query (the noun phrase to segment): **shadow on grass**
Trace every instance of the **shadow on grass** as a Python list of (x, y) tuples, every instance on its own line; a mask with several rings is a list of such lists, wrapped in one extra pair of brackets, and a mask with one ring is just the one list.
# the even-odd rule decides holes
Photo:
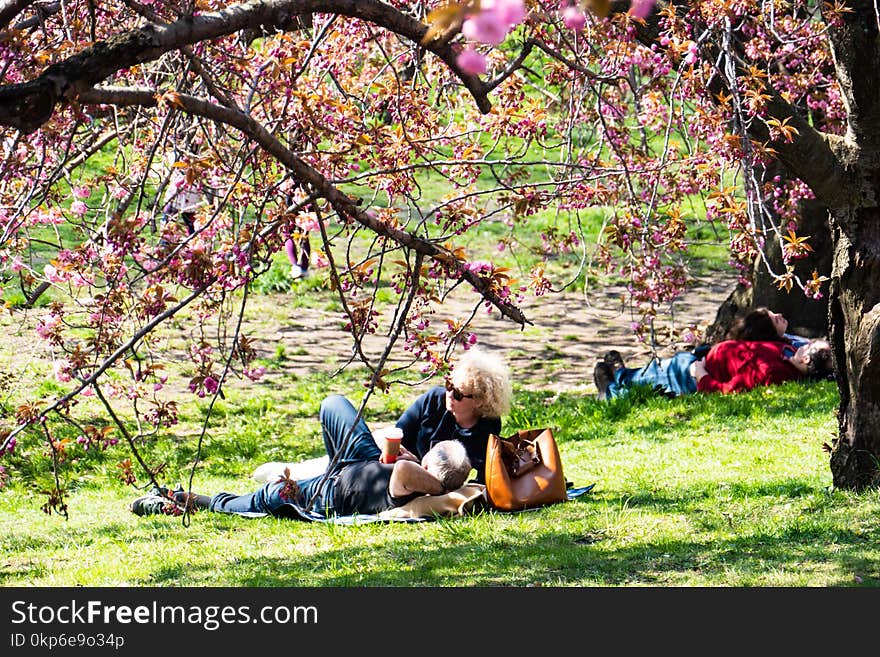
[(781, 498), (796, 499), (821, 492), (825, 490), (797, 480), (751, 483), (735, 482), (709, 483), (702, 485), (649, 492), (645, 491), (622, 495), (629, 507), (639, 506), (646, 507), (662, 512), (667, 512), (671, 509), (685, 510), (698, 501), (712, 501), (717, 503), (719, 497), (735, 499)]
[[(127, 580), (130, 586), (380, 587), (460, 586), (477, 587), (666, 585), (697, 582), (701, 585), (763, 586), (774, 573), (792, 573), (805, 568), (822, 569), (822, 586), (880, 586), (876, 557), (877, 531), (860, 532), (841, 525), (834, 517), (813, 517), (794, 510), (774, 523), (744, 521), (725, 532), (737, 534), (714, 540), (663, 537), (641, 540), (627, 533), (641, 530), (633, 523), (609, 528), (596, 501), (587, 496), (572, 502), (523, 514), (482, 513), (472, 517), (412, 525), (389, 524), (343, 527), (269, 518), (248, 520), (220, 514), (203, 514), (191, 541), (185, 540), (179, 519), (160, 516), (85, 526), (46, 535), (36, 529), (30, 536), (11, 536), (0, 572), (0, 586), (35, 580), (52, 574), (39, 557), (75, 545), (80, 552), (115, 544), (129, 550), (112, 558), (129, 561)], [(692, 490), (673, 495), (646, 495), (629, 498), (627, 505), (688, 514), (692, 519), (707, 491)], [(782, 482), (748, 486), (740, 491), (746, 499), (808, 496), (814, 489), (797, 483)], [(209, 557), (201, 557), (200, 544), (216, 537), (247, 537), (225, 557), (214, 542)], [(830, 496), (805, 502), (834, 511), (846, 508), (846, 500)], [(148, 559), (156, 551), (162, 551), (169, 544), (177, 555), (158, 564)], [(725, 522), (718, 511), (706, 518), (708, 534)], [(289, 554), (277, 555), (277, 542), (290, 538)], [(262, 547), (274, 542), (276, 554), (264, 555)], [(758, 510), (768, 508), (767, 501), (757, 500)]]
[[(663, 585), (692, 577), (697, 581), (725, 582), (728, 573), (735, 573), (734, 587), (745, 581), (757, 586), (768, 572), (795, 570), (809, 563), (831, 563), (844, 575), (832, 576), (831, 586), (856, 586), (854, 574), (861, 573), (863, 586), (880, 586), (880, 577), (871, 558), (841, 554), (840, 548), (861, 546), (865, 539), (847, 531), (835, 534), (836, 551), (826, 548), (827, 536), (820, 531), (806, 533), (796, 529), (780, 534), (756, 534), (709, 543), (683, 540), (634, 545), (609, 551), (601, 549), (601, 542), (584, 541), (583, 535), (560, 531), (547, 532), (532, 538), (509, 540), (501, 536), (487, 544), (468, 541), (450, 545), (427, 545), (417, 541), (410, 545), (337, 547), (305, 557), (298, 555), (286, 557), (243, 556), (224, 566), (225, 580), (236, 586), (275, 587), (317, 586), (322, 587), (365, 587), (473, 586), (478, 587)], [(193, 585), (212, 585), (215, 565), (193, 565), (186, 568), (165, 568), (149, 574), (140, 585), (178, 585), (184, 575)], [(475, 563), (474, 552), (483, 553), (480, 563)]]

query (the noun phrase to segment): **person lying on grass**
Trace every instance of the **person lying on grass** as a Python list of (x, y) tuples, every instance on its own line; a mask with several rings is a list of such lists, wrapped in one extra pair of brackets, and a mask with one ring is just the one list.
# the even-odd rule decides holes
[(325, 444), (330, 460), (326, 473), (295, 481), (284, 477), (264, 485), (254, 492), (242, 495), (221, 492), (211, 496), (161, 488), (133, 501), (129, 508), (136, 515), (168, 514), (175, 515), (182, 513), (187, 505), (194, 510), (205, 509), (220, 513), (288, 516), (291, 504), (316, 512), (324, 516), (370, 515), (403, 505), (415, 498), (424, 495), (438, 495), (460, 488), (469, 476), (472, 467), (463, 443), (453, 440), (437, 442), (420, 461), (402, 445), (394, 463), (384, 463), (379, 460), (381, 452), (372, 437), (368, 434), (353, 440), (347, 445), (342, 441), (332, 441)]
[[(764, 305), (751, 310), (744, 315), (736, 319), (727, 334), (725, 339), (732, 340), (763, 341), (782, 341), (798, 348), (808, 343), (810, 339), (802, 336), (787, 332), (789, 322), (782, 314), (772, 311)], [(704, 348), (708, 350), (708, 345)]]
[(732, 393), (794, 380), (817, 380), (833, 378), (833, 371), (831, 347), (827, 340), (816, 338), (796, 349), (786, 341), (756, 341), (728, 340), (717, 343), (701, 358), (689, 351), (680, 352), (669, 358), (654, 359), (642, 368), (627, 368), (618, 352), (610, 351), (595, 365), (594, 378), (600, 400), (625, 395), (632, 386), (647, 385), (671, 397), (698, 392)]

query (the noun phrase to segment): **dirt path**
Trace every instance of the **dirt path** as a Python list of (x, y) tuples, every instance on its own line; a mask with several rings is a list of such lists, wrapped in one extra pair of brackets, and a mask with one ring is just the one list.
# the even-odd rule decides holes
[[(494, 311), (488, 314), (482, 306), (477, 312), (472, 327), (482, 345), (490, 349), (502, 351), (516, 380), (533, 389), (574, 390), (595, 391), (591, 376), (595, 363), (609, 348), (618, 349), (630, 365), (646, 363), (650, 353), (647, 347), (636, 342), (629, 328), (630, 317), (621, 305), (622, 289), (604, 288), (592, 292), (587, 298), (582, 291), (528, 299), (520, 306), (532, 324), (522, 328)], [(315, 372), (333, 372), (346, 364), (351, 355), (352, 339), (342, 328), (341, 312), (315, 308), (294, 308), (295, 288), (291, 293), (252, 297), (244, 332), (253, 339), (260, 356), (274, 362), (261, 381), (262, 385), (286, 385), (281, 375), (292, 372), (305, 379)], [(45, 344), (33, 334), (33, 321), (42, 312), (36, 311), (20, 323), (7, 316), (0, 322), (3, 338), (0, 344), (0, 361), (6, 371), (22, 374), (30, 370), (27, 363), (44, 362), (44, 370), (52, 370)], [(734, 286), (732, 278), (699, 280), (689, 293), (674, 305), (676, 324), (681, 327), (690, 326), (702, 330), (713, 321), (718, 307)], [(446, 319), (463, 320), (470, 316), (477, 298), (462, 287), (451, 296), (431, 321), (436, 326), (443, 326)], [(377, 362), (384, 348), (384, 338), (372, 336), (365, 341), (365, 349), (372, 361)], [(174, 377), (168, 383), (169, 392), (187, 397), (187, 377)], [(399, 345), (391, 356), (390, 367), (407, 364), (412, 357)], [(232, 376), (225, 385), (234, 387), (250, 385)], [(180, 364), (187, 369), (189, 361), (181, 351)], [(184, 332), (180, 330), (176, 342), (181, 346)]]
[[(592, 374), (594, 363), (610, 348), (619, 350), (628, 363), (639, 364), (646, 361), (651, 351), (636, 342), (629, 328), (630, 317), (621, 304), (622, 289), (608, 288), (592, 293), (588, 300), (582, 292), (570, 292), (541, 299), (530, 298), (520, 306), (532, 323), (523, 329), (497, 312), (487, 313), (481, 308), (475, 317), (473, 328), (483, 346), (503, 351), (517, 380), (528, 381), (531, 387), (551, 387), (558, 390), (593, 389)], [(344, 365), (351, 352), (351, 339), (340, 327), (340, 313), (314, 309), (300, 309), (286, 314), (294, 317), (262, 318), (263, 326), (258, 346), (267, 357), (280, 348), (285, 352), (282, 369), (306, 377), (314, 371), (330, 372)], [(714, 319), (718, 307), (734, 286), (734, 280), (704, 279), (674, 306), (676, 326), (691, 326), (703, 331)], [(469, 316), (474, 306), (474, 296), (463, 293), (449, 299), (434, 322)], [(378, 359), (385, 341), (378, 337), (372, 337), (364, 342), (371, 357)], [(404, 363), (409, 355), (398, 349), (391, 356), (392, 364)], [(278, 295), (278, 308), (288, 305), (289, 295)], [(270, 380), (279, 374), (270, 372), (267, 376)]]

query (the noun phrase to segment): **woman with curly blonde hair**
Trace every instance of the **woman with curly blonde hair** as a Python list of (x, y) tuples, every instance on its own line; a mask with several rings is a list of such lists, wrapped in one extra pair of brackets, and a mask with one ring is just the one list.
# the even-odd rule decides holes
[[(510, 409), (512, 390), (508, 368), (500, 357), (480, 348), (471, 348), (458, 361), (454, 366), (450, 377), (447, 378), (446, 390), (452, 393), (453, 400), (457, 399), (454, 389), (475, 391), (474, 400), (474, 409), (480, 416), (499, 418), (507, 414)], [(450, 380), (453, 385), (449, 385)]]
[(467, 351), (454, 363), (444, 385), (433, 387), (419, 397), (399, 418), (396, 425), (403, 432), (402, 447), (420, 460), (437, 442), (444, 440), (458, 440), (465, 446), (469, 458), (476, 471), (476, 481), (484, 484), (486, 451), (489, 434), (501, 434), (501, 417), (509, 412), (512, 395), (512, 389), (508, 367), (499, 355), (478, 347), (474, 347)]

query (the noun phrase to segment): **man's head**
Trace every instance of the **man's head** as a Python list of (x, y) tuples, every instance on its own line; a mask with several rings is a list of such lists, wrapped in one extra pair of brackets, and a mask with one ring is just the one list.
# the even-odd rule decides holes
[(819, 338), (812, 340), (798, 349), (795, 354), (790, 358), (790, 362), (808, 378), (812, 380), (828, 379), (833, 377), (833, 363), (831, 347), (827, 340)]
[(431, 474), (439, 480), (447, 491), (456, 489), (462, 486), (469, 476), (472, 466), (463, 444), (456, 440), (446, 440), (437, 443), (426, 453), (422, 460), (422, 466)]

